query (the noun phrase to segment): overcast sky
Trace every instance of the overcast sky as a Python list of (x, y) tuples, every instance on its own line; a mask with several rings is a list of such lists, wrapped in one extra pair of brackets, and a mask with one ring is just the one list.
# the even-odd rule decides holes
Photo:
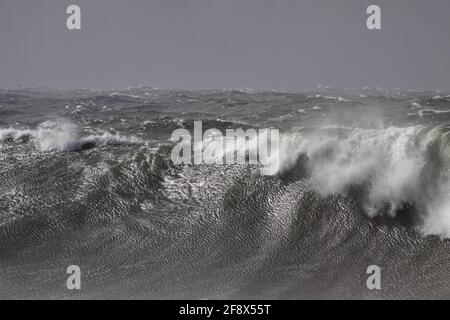
[[(315, 88), (319, 83), (345, 87), (379, 86), (386, 88), (421, 89), (450, 89), (450, 0), (163, 0), (0, 0), (0, 88), (40, 85), (58, 88), (115, 88), (143, 84), (166, 88), (230, 88), (247, 87), (261, 89), (284, 89), (305, 90)], [(66, 7), (71, 4), (79, 4), (82, 11), (82, 31), (68, 31), (66, 27)], [(382, 10), (382, 31), (371, 31), (366, 28), (366, 10), (369, 4), (379, 4)]]

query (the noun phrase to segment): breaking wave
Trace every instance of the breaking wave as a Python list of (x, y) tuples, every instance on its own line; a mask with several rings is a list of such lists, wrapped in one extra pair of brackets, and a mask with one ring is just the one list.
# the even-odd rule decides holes
[(64, 121), (47, 121), (42, 123), (35, 129), (16, 129), (14, 128), (0, 129), (0, 141), (7, 142), (25, 142), (33, 139), (38, 150), (42, 152), (61, 151), (76, 151), (88, 149), (95, 147), (110, 145), (123, 145), (138, 144), (143, 143), (141, 139), (133, 136), (129, 137), (118, 134), (113, 134), (106, 132), (96, 135), (87, 135), (83, 136), (78, 126), (70, 122)]
[[(280, 137), (280, 145), (277, 158), (272, 153), (264, 165), (270, 167), (271, 162), (279, 169), (269, 168), (267, 172), (273, 172), (289, 181), (303, 179), (309, 182), (312, 189), (324, 198), (337, 195), (358, 197), (367, 215), (372, 218), (382, 217), (388, 219), (407, 218), (420, 233), (438, 235), (444, 238), (450, 238), (450, 127), (440, 126), (430, 129), (419, 126), (401, 128), (393, 127), (380, 130), (368, 130), (356, 128), (333, 127), (327, 128), (305, 128), (292, 132), (284, 132)], [(98, 134), (83, 135), (79, 127), (70, 122), (61, 120), (43, 122), (34, 129), (0, 129), (0, 142), (24, 142), (33, 141), (39, 152), (65, 152), (86, 150), (96, 147), (120, 145), (143, 145), (143, 140), (133, 136), (127, 136), (105, 132)], [(220, 158), (229, 157), (235, 150), (234, 140), (215, 140), (210, 136), (200, 146), (214, 155), (209, 164), (220, 163)], [(258, 146), (258, 138), (254, 137), (246, 145), (244, 140), (237, 148), (247, 148), (254, 153)], [(171, 165), (171, 159), (166, 156), (167, 165)], [(213, 151), (220, 150), (220, 154)]]
[(357, 192), (365, 199), (363, 205), (370, 218), (382, 215), (392, 218), (404, 214), (417, 215), (409, 218), (419, 222), (418, 229), (426, 234), (436, 234), (446, 238), (450, 237), (450, 130), (447, 125), (431, 129), (418, 127), (397, 128), (393, 127), (382, 130), (371, 130), (340, 128), (318, 129), (306, 129), (293, 133), (284, 134), (281, 138), (280, 153), (281, 175), (295, 175), (300, 171), (310, 182), (313, 188), (323, 196), (339, 194), (346, 195)]
[[(305, 128), (292, 132), (286, 132), (281, 135), (278, 156), (262, 154), (258, 154), (260, 164), (267, 167), (265, 171), (277, 174), (289, 181), (303, 179), (309, 182), (313, 190), (324, 198), (337, 195), (357, 197), (368, 216), (372, 218), (381, 218), (394, 221), (402, 220), (424, 234), (434, 234), (446, 238), (450, 238), (450, 127), (442, 125), (431, 129), (420, 126), (406, 127), (402, 128), (394, 127), (378, 130), (339, 127), (321, 128)], [(269, 141), (267, 135), (252, 136), (247, 140), (224, 137), (218, 131), (217, 136), (213, 135), (207, 138), (200, 144), (194, 146), (194, 154), (202, 156), (203, 151), (204, 162), (221, 163), (237, 150), (247, 149), (249, 153), (248, 161), (252, 161), (250, 154), (255, 155), (261, 141)], [(215, 154), (209, 159), (209, 154)], [(202, 162), (197, 158), (196, 163)]]

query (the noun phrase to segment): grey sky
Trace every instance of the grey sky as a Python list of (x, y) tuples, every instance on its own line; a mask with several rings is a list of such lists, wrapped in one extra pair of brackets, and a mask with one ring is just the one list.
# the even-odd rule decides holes
[[(114, 88), (142, 84), (154, 85), (163, 88), (233, 88), (240, 87), (306, 90), (323, 83), (344, 87), (378, 86), (388, 88), (421, 89), (450, 89), (450, 0), (444, 0), (258, 0), (4, 0), (0, 0), (0, 87), (13, 88), (20, 84), (24, 86), (41, 85), (53, 87), (92, 88)], [(82, 10), (82, 31), (68, 31), (65, 26), (66, 7), (71, 4), (79, 4)], [(365, 28), (366, 9), (369, 4), (381, 5), (383, 31), (370, 31)]]

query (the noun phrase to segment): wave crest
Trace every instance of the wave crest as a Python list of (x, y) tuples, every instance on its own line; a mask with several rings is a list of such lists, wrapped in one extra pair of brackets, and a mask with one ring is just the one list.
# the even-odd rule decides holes
[(420, 213), (422, 222), (419, 229), (428, 234), (436, 234), (446, 237), (450, 237), (450, 139), (448, 127), (441, 126), (430, 130), (422, 127), (392, 128), (381, 130), (369, 130), (340, 128), (318, 129), (306, 129), (283, 135), (280, 145), (281, 174), (293, 175), (299, 169), (298, 162), (303, 161), (302, 167), (315, 190), (324, 196), (339, 194), (347, 195), (357, 189), (364, 196), (363, 206), (370, 217), (384, 215), (394, 217), (405, 209), (416, 207)]
[(0, 141), (10, 141), (15, 142), (33, 140), (38, 150), (42, 152), (61, 151), (77, 151), (100, 146), (113, 145), (125, 145), (138, 144), (142, 143), (142, 139), (132, 136), (129, 137), (118, 134), (112, 134), (107, 132), (97, 135), (89, 135), (83, 136), (78, 126), (70, 122), (64, 121), (47, 121), (42, 123), (35, 129), (18, 129), (12, 128), (0, 129)]

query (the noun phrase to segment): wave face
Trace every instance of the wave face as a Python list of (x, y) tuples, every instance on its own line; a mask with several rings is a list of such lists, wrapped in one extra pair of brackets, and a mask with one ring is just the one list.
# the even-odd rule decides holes
[[(375, 299), (392, 298), (449, 298), (450, 280), (450, 196), (450, 99), (448, 94), (432, 92), (387, 92), (367, 89), (362, 91), (329, 89), (312, 93), (258, 92), (242, 90), (169, 91), (140, 87), (116, 92), (30, 90), (0, 91), (0, 283), (0, 299), (23, 298), (54, 298), (61, 299), (98, 298), (166, 299), (353, 298)], [(280, 170), (272, 176), (262, 176), (257, 165), (174, 165), (170, 158), (172, 148), (171, 133), (180, 128), (191, 130), (196, 120), (203, 120), (203, 129), (280, 128)], [(68, 291), (65, 287), (67, 266), (81, 266), (83, 286), (81, 291)], [(382, 268), (382, 290), (368, 291), (366, 268), (376, 264)]]
[[(299, 159), (303, 159), (303, 168), (314, 190), (325, 197), (338, 194), (346, 196), (352, 192), (360, 193), (365, 213), (370, 217), (383, 216), (395, 218), (399, 215), (407, 216), (410, 221), (421, 222), (414, 226), (424, 234), (435, 234), (447, 239), (450, 234), (450, 226), (446, 214), (450, 208), (450, 126), (441, 126), (430, 129), (417, 126), (401, 128), (390, 127), (382, 130), (373, 130), (340, 128), (330, 129), (316, 129), (288, 134), (283, 137), (281, 154), (282, 170), (289, 171), (299, 170), (295, 165)], [(411, 211), (412, 207), (417, 210), (415, 216)]]

